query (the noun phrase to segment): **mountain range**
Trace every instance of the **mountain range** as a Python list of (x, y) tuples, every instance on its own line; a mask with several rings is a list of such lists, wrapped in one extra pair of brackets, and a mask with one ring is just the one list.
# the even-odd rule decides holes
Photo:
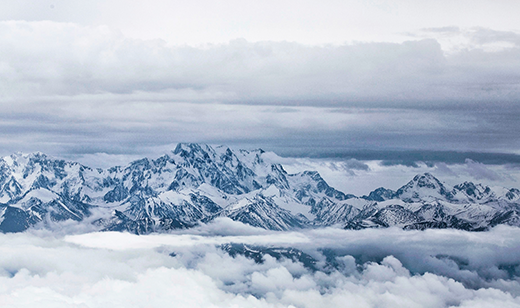
[(141, 234), (191, 227), (224, 217), (257, 227), (273, 230), (283, 230), (332, 226), (349, 229), (397, 227), (407, 229), (452, 228), (474, 231), (485, 230), (500, 224), (520, 226), (520, 189), (498, 189), (467, 182), (449, 188), (429, 173), (419, 174), (396, 191), (381, 187), (362, 197), (344, 193), (328, 185), (317, 171), (306, 171), (294, 174), (287, 173), (282, 165), (270, 162), (262, 150), (233, 150), (224, 146), (213, 147), (203, 144), (180, 143), (173, 151), (154, 160), (146, 158), (135, 161), (124, 167), (119, 166), (106, 169), (94, 169), (78, 163), (52, 158), (42, 153), (16, 154), (0, 159), (0, 231), (5, 232), (18, 232), (33, 228), (55, 228), (65, 224), (77, 224), (91, 230), (125, 231)]

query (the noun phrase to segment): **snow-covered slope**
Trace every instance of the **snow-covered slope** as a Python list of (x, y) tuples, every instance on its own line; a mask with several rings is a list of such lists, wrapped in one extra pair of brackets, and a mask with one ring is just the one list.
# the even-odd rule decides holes
[(429, 173), (414, 176), (414, 178), (395, 192), (380, 187), (368, 196), (363, 196), (364, 199), (377, 202), (365, 206), (359, 214), (345, 224), (345, 228), (360, 229), (358, 228), (398, 226), (408, 229), (447, 228), (455, 228), (469, 230), (484, 230), (498, 224), (506, 224), (516, 226), (520, 226), (517, 214), (520, 207), (518, 189), (492, 188), (469, 182), (457, 185), (450, 189)]
[(234, 151), (224, 146), (216, 147), (199, 144), (179, 144), (174, 150), (154, 160), (146, 158), (132, 162), (128, 166), (105, 169), (93, 169), (80, 164), (52, 158), (40, 153), (11, 155), (0, 160), (0, 230), (4, 232), (18, 232), (34, 226), (51, 228), (61, 222), (87, 224), (93, 229), (127, 231), (138, 233), (159, 232), (179, 228), (186, 228), (223, 216), (258, 227), (275, 230), (336, 225), (345, 228), (356, 228), (399, 226), (408, 229), (441, 228), (451, 227), (472, 230), (480, 230), (499, 224), (520, 225), (520, 189), (491, 188), (468, 182), (449, 188), (430, 174), (417, 175), (408, 183), (396, 191), (380, 188), (363, 197), (346, 194), (330, 187), (317, 171), (307, 171), (289, 175), (281, 165), (269, 161), (264, 151)]

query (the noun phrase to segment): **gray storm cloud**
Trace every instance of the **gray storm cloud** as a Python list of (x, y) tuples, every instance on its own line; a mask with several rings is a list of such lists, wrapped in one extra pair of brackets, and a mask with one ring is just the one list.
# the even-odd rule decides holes
[(291, 42), (250, 42), (238, 39), (225, 44), (207, 45), (200, 47), (172, 46), (160, 40), (136, 40), (103, 26), (97, 27), (47, 21), (0, 21), (0, 94), (2, 136), (0, 140), (5, 155), (18, 151), (42, 151), (53, 154), (103, 153), (136, 154), (146, 148), (163, 146), (182, 141), (236, 144), (265, 147), (287, 155), (324, 154), (352, 148), (407, 149), (514, 152), (520, 145), (515, 133), (518, 129), (518, 111), (519, 50), (513, 35), (481, 30), (478, 42), (488, 43), (493, 35), (514, 45), (491, 52), (477, 47), (446, 56), (437, 41), (429, 39), (399, 43), (358, 43), (339, 45), (310, 46)]
[[(332, 229), (288, 233), (260, 230), (224, 219), (185, 233), (138, 236), (122, 233), (96, 233), (68, 236), (63, 238), (37, 231), (30, 233), (0, 235), (1, 254), (0, 259), (0, 303), (6, 307), (30, 306), (47, 307), (104, 307), (109, 303), (118, 307), (160, 307), (174, 303), (178, 307), (391, 307), (466, 307), (515, 306), (520, 304), (518, 234), (518, 228), (502, 227), (478, 234), (456, 230), (405, 231), (397, 229), (351, 231)], [(232, 257), (220, 249), (219, 245), (228, 242), (278, 247), (296, 247), (318, 259), (317, 267), (324, 266), (326, 253), (335, 260), (336, 267), (311, 270), (299, 262), (286, 259), (278, 260), (268, 255), (259, 263), (240, 255)]]

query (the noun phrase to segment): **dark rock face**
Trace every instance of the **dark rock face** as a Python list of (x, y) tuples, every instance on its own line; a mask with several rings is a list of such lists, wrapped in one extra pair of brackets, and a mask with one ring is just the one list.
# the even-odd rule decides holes
[(367, 196), (365, 196), (361, 197), (367, 200), (376, 201), (380, 202), (392, 199), (396, 196), (396, 192), (392, 190), (384, 188), (385, 187), (380, 187), (373, 191)]
[(264, 262), (266, 254), (278, 260), (286, 259), (302, 263), (307, 268), (313, 271), (317, 271), (317, 260), (308, 254), (305, 253), (300, 250), (294, 248), (278, 247), (268, 247), (252, 245), (240, 244), (230, 243), (232, 244), (224, 244), (219, 247), (233, 257), (240, 255), (253, 260), (260, 264)]
[(34, 218), (29, 215), (24, 211), (18, 208), (13, 207), (9, 206), (4, 207), (3, 220), (0, 224), (0, 230), (5, 233), (16, 232), (21, 232), (26, 230), (33, 224), (37, 222)]

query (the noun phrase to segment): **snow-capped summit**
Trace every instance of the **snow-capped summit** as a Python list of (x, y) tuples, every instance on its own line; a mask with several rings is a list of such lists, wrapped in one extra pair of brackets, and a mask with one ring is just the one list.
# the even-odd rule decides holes
[(125, 166), (106, 169), (93, 169), (77, 163), (53, 158), (42, 153), (16, 154), (0, 159), (0, 230), (4, 232), (22, 231), (33, 226), (49, 228), (64, 221), (74, 221), (79, 225), (88, 224), (90, 229), (128, 231), (138, 233), (159, 232), (177, 228), (186, 228), (223, 216), (258, 227), (276, 230), (333, 225), (348, 228), (356, 228), (399, 226), (408, 229), (441, 228), (459, 228), (469, 230), (480, 230), (499, 224), (520, 225), (520, 189), (491, 188), (468, 182), (449, 188), (429, 173), (420, 174), (396, 191), (381, 187), (361, 198), (332, 188), (317, 171), (305, 171), (295, 174), (288, 174), (283, 166), (273, 161), (273, 152), (236, 150), (223, 146), (214, 147), (203, 144), (181, 143), (172, 151), (156, 159), (143, 158)]
[(405, 185), (400, 188), (396, 191), (396, 196), (406, 202), (416, 202), (421, 200), (425, 201), (446, 200), (451, 199), (451, 194), (446, 188), (439, 180), (429, 173), (425, 173), (421, 175), (416, 175), (412, 180)]

